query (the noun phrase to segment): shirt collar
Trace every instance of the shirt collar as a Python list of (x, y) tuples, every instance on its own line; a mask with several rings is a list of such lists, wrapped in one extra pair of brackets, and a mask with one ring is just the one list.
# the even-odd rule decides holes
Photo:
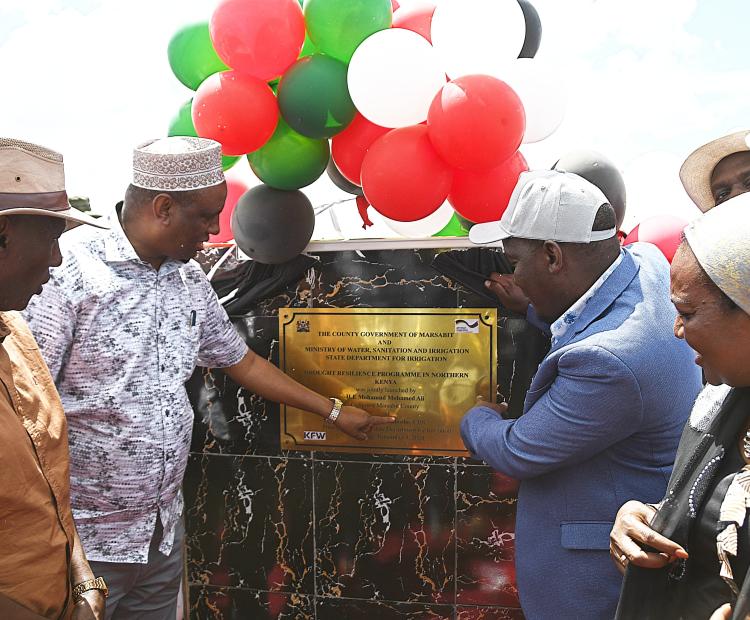
[[(122, 200), (116, 204), (114, 211), (109, 217), (110, 229), (105, 235), (105, 260), (108, 262), (134, 262), (151, 267), (150, 265), (141, 259), (138, 255), (126, 234), (123, 228), (121, 220), (121, 213), (123, 205)], [(165, 274), (177, 270), (184, 265), (182, 262), (171, 259), (166, 259), (158, 271)]]
[(625, 253), (621, 250), (619, 256), (582, 296), (549, 327), (552, 335), (551, 346), (554, 347), (576, 321), (580, 316), (588, 303), (594, 296), (623, 260)]

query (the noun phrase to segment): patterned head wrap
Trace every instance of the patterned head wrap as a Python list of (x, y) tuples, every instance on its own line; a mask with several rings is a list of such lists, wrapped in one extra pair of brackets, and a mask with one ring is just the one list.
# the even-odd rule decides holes
[(712, 281), (735, 303), (750, 315), (750, 193), (745, 193), (731, 199), (710, 210), (689, 225), (685, 230), (685, 236), (692, 251), (701, 266)]
[(182, 191), (202, 189), (220, 184), (224, 181), (221, 158), (221, 144), (206, 138), (173, 136), (146, 142), (135, 149), (133, 155), (133, 185), (147, 189), (167, 191)]

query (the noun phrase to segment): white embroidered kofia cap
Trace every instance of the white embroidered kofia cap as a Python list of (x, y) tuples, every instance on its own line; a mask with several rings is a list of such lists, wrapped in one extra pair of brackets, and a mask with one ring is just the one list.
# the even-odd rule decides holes
[(750, 192), (735, 197), (711, 209), (687, 226), (684, 232), (686, 240), (697, 260), (708, 276), (722, 291), (746, 313), (750, 314)]
[(616, 228), (599, 231), (592, 231), (595, 218), (600, 207), (609, 202), (601, 190), (590, 182), (575, 174), (554, 170), (541, 170), (521, 173), (506, 210), (499, 221), (476, 224), (470, 228), (469, 235), (471, 242), (478, 244), (488, 244), (512, 237), (527, 239), (575, 243), (588, 243), (613, 237), (616, 233)]
[(60, 153), (39, 145), (11, 138), (0, 138), (0, 215), (35, 215), (58, 218), (67, 221), (67, 230), (81, 224), (87, 224), (102, 228), (108, 228), (105, 224), (71, 207), (65, 188), (65, 179), (63, 157)]
[(201, 189), (221, 184), (225, 180), (222, 167), (221, 152), (221, 145), (216, 141), (204, 138), (179, 136), (175, 136), (149, 141), (135, 148), (133, 155), (133, 185), (147, 189), (165, 191), (185, 191)]

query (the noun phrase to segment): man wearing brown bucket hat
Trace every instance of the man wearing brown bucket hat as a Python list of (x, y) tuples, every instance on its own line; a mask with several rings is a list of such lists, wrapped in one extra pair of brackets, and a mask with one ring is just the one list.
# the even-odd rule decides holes
[(706, 144), (693, 152), (685, 161), (680, 170), (680, 178), (686, 191), (695, 204), (704, 212), (738, 195), (750, 191), (750, 131), (744, 130), (721, 137)]
[(0, 565), (0, 617), (18, 620), (48, 618), (99, 619), (104, 617), (105, 584), (92, 573), (74, 525), (70, 503), (67, 425), (61, 402), (52, 379), (29, 328), (19, 314), (49, 279), (49, 269), (62, 263), (58, 240), (63, 231), (83, 223), (104, 228), (93, 219), (71, 208), (65, 190), (63, 160), (60, 154), (40, 146), (12, 139), (0, 138), (0, 547), (2, 554)]

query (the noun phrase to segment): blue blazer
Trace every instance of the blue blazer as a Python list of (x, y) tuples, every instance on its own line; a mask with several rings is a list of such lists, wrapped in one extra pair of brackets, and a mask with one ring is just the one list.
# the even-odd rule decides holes
[(655, 246), (639, 243), (626, 248), (624, 259), (541, 363), (526, 396), (523, 416), (516, 420), (503, 420), (489, 407), (475, 407), (462, 419), (461, 430), (466, 448), (500, 472), (521, 480), (518, 497), (516, 529), (516, 572), (522, 607), (528, 620), (558, 620), (613, 619), (622, 579), (609, 558), (609, 534), (618, 508), (629, 499), (658, 503), (664, 495), (681, 432), (701, 385), (701, 372), (694, 362), (695, 353), (673, 334), (675, 311), (669, 299), (669, 265)]

